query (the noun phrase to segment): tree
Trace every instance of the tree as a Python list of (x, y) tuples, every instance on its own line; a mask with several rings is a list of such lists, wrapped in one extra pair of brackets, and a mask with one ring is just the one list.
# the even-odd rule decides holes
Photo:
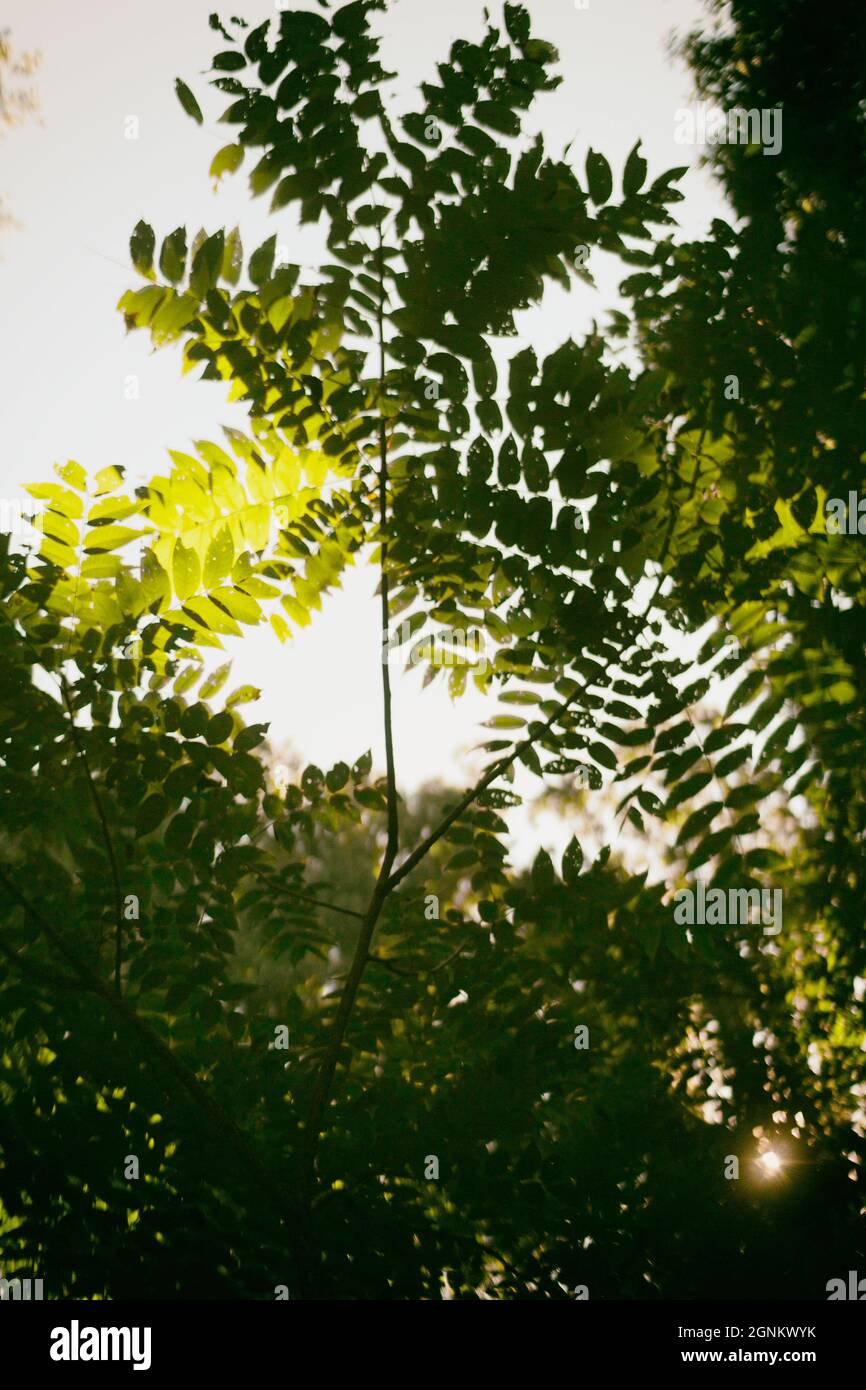
[[(717, 222), (708, 242), (682, 248), (668, 235), (678, 170), (653, 181), (635, 144), (616, 194), (609, 162), (590, 149), (583, 176), (522, 134), (524, 112), (555, 83), (556, 55), (516, 4), (474, 44), (458, 41), (408, 115), (388, 109), (372, 24), (382, 0), (359, 0), (325, 16), (295, 10), (257, 28), (211, 19), (226, 45), (211, 65), (238, 138), (215, 155), (211, 174), (235, 173), (252, 154), (251, 191), (326, 227), (329, 260), (312, 279), (275, 260), (276, 236), (245, 260), (238, 231), (157, 236), (144, 221), (132, 233), (131, 259), (147, 283), (120, 300), (125, 319), (248, 404), (250, 428), (171, 456), (171, 470), (128, 496), (119, 467), (89, 478), (74, 462), (31, 493), (44, 504), (39, 555), (4, 554), (0, 663), (3, 931), (3, 1245), (72, 1295), (238, 1297), (532, 1297), (823, 1294), (825, 1279), (804, 1273), (803, 1249), (843, 1270), (859, 1239), (850, 1153), (863, 1012), (827, 990), (827, 952), (858, 949), (826, 883), (828, 827), (835, 873), (858, 854), (833, 819), (860, 809), (859, 771), (842, 784), (823, 762), (857, 701), (847, 655), (814, 648), (836, 621), (828, 583), (856, 596), (847, 541), (828, 536), (781, 446), (790, 416), (757, 392), (736, 409), (721, 404), (723, 367), (747, 370), (778, 338), (749, 273), (752, 239), (771, 214), (757, 206), (744, 233)], [(275, 785), (262, 726), (238, 714), (259, 692), (242, 686), (213, 708), (230, 675), (202, 653), (267, 618), (280, 641), (311, 620), (348, 565), (371, 554), (380, 571), (384, 776), (374, 777), (372, 754)], [(389, 642), (396, 632), (457, 698), (471, 679), (490, 699), (488, 770), (474, 787), (406, 810), (392, 741)], [(665, 859), (658, 882), (607, 847), (589, 867), (576, 837), (557, 867), (542, 850), (528, 875), (509, 871), (504, 839), (518, 765), (554, 791), (626, 783), (618, 811)], [(595, 247), (630, 265), (639, 371), (614, 363), (607, 341), (632, 330), (625, 316), (539, 361), (529, 346), (508, 357), (515, 313), (586, 270)], [(784, 892), (784, 935), (767, 935), (762, 920), (683, 924), (673, 898), (700, 869), (715, 890)], [(753, 1160), (771, 1143), (811, 1164), (796, 1183), (762, 1184)], [(346, 852), (358, 870), (324, 889), (322, 868)], [(671, 654), (670, 629), (705, 638), (695, 657)], [(692, 342), (710, 307), (706, 368), (695, 371)], [(722, 715), (711, 697), (734, 671), (741, 678)], [(800, 832), (790, 812), (806, 794), (815, 825)], [(201, 122), (198, 98), (179, 79), (180, 104)]]
[[(29, 52), (16, 57), (8, 29), (0, 30), (0, 135), (35, 113), (38, 101), (32, 87), (22, 83), (22, 79), (30, 79), (39, 63), (38, 55)], [(14, 221), (4, 210), (0, 198), (0, 227)]]

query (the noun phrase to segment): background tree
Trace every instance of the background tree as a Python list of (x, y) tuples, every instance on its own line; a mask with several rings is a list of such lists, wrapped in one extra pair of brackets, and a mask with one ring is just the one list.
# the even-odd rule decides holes
[[(37, 106), (37, 98), (30, 80), (38, 65), (38, 55), (29, 52), (16, 57), (9, 29), (0, 30), (0, 137), (9, 129), (35, 113)], [(4, 209), (2, 198), (0, 198), (0, 228), (15, 221)]]

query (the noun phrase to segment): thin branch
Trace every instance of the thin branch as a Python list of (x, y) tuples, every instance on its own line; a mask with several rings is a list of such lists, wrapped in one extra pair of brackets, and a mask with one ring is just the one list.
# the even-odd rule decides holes
[[(365, 919), (363, 913), (338, 905), (281, 885), (281, 889), (286, 895), (315, 905), (329, 911), (361, 920)], [(250, 844), (255, 844), (267, 830), (271, 829), (276, 822), (270, 821), (263, 826), (250, 840)]]
[(377, 314), (379, 353), (379, 503), (381, 591), (383, 708), (386, 758), (388, 837), (385, 859), (389, 860), (388, 873), (399, 848), (399, 824), (392, 722), (392, 703), (389, 662), (385, 642), (390, 621), (388, 559), (387, 526), (387, 451), (388, 445), (385, 418), (381, 411), (381, 400), (386, 369), (386, 355), (384, 335), (384, 285), (382, 232), (380, 223), (378, 231), (379, 294)]
[(417, 865), (426, 856), (429, 851), (482, 792), (515, 761), (525, 745), (521, 745), (503, 758), (494, 763), (475, 786), (469, 790), (433, 831), (424, 839), (391, 876), (388, 882), (388, 890), (392, 891)]
[(282, 890), (286, 895), (314, 905), (329, 911), (364, 921), (365, 914), (354, 910), (350, 909), (319, 899), (314, 896), (290, 889), (284, 888)]
[(475, 785), (464, 796), (439, 824), (416, 848), (390, 877), (387, 886), (389, 893), (409, 874), (443, 836), (451, 826), (487, 787), (503, 773), (565, 714), (582, 687), (578, 687), (535, 732), (513, 748), (511, 752), (495, 762)]
[(413, 978), (417, 978), (425, 972), (422, 970), (408, 969), (401, 966), (389, 959), (380, 956), (375, 953), (370, 953), (369, 958), (370, 962), (383, 966), (393, 973), (402, 977)]
[(528, 748), (532, 746), (568, 709), (582, 687), (577, 687), (537, 730), (513, 749), (511, 753), (496, 761), (480, 780), (394, 873), (390, 873), (389, 852), (385, 854), (368, 911), (363, 922), (333, 1028), (333, 1039), (327, 1051), (315, 1083), (307, 1118), (301, 1168), (302, 1193), (308, 1208), (311, 1200), (321, 1123), (325, 1107), (342, 1048), (349, 1019), (369, 955), (369, 948), (384, 902), (397, 885), (424, 857), (465, 809)]
[(398, 975), (415, 978), (432, 975), (445, 968), (461, 955), (470, 943), (466, 941), (459, 945), (457, 949), (451, 953), (443, 960), (434, 966), (417, 969), (412, 969), (401, 966), (391, 960), (375, 954), (370, 954), (370, 960), (387, 968)]
[(315, 1176), (315, 1164), (323, 1115), (342, 1048), (347, 1027), (368, 958), (371, 941), (388, 891), (387, 876), (390, 868), (386, 854), (379, 872), (370, 905), (361, 926), (354, 954), (341, 995), (336, 1018), (332, 1027), (332, 1037), (315, 1080), (305, 1125), (301, 1162), (301, 1187), (303, 1200), (309, 1205)]
[[(369, 906), (363, 918), (350, 968), (343, 988), (330, 1042), (315, 1081), (305, 1125), (301, 1164), (301, 1198), (309, 1205), (312, 1195), (321, 1124), (351, 1014), (368, 958), (372, 939), (389, 887), (390, 874), (399, 848), (399, 821), (393, 741), (391, 684), (387, 654), (383, 652), (382, 669), (383, 708), (387, 786), (387, 843)], [(384, 331), (384, 286), (381, 226), (378, 245), (379, 289), (377, 312), (379, 359), (378, 401), (379, 405), (379, 510), (382, 632), (387, 633), (390, 618), (389, 597), (387, 526), (387, 428), (381, 405), (386, 367)]]
[(0, 951), (20, 974), (38, 984), (51, 986), (53, 988), (71, 988), (78, 989), (82, 987), (82, 982), (76, 978), (51, 971), (31, 961), (25, 956), (13, 949), (0, 933)]
[[(326, 910), (360, 920), (364, 918), (363, 913), (332, 903), (281, 885), (281, 889), (286, 895), (322, 908)], [(207, 898), (199, 916), (197, 926), (202, 927), (215, 897), (215, 889), (213, 888)], [(262, 825), (256, 833), (249, 838), (250, 846), (254, 845), (268, 830), (272, 829), (276, 822), (272, 820)]]

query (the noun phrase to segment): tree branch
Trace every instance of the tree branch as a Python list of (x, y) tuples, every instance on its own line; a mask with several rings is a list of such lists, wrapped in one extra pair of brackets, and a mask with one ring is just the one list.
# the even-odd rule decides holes
[(369, 955), (369, 948), (384, 902), (397, 885), (424, 857), (465, 809), (528, 748), (532, 746), (568, 709), (582, 687), (577, 687), (537, 730), (514, 748), (511, 753), (496, 761), (458, 804), (409, 856), (395, 873), (390, 873), (391, 862), (387, 848), (379, 873), (370, 906), (363, 922), (333, 1028), (334, 1035), (316, 1079), (306, 1122), (301, 1174), (303, 1200), (308, 1207), (311, 1201), (321, 1122), (351, 1013)]
[(363, 921), (364, 913), (350, 909), (319, 899), (314, 896), (291, 889), (282, 888), (286, 895), (335, 913), (348, 916)]
[(466, 940), (444, 959), (434, 966), (415, 969), (404, 967), (393, 961), (372, 953), (369, 958), (373, 962), (383, 966), (400, 976), (415, 978), (432, 975), (445, 968), (461, 955), (470, 943)]
[(74, 977), (51, 971), (31, 961), (11, 947), (0, 933), (0, 951), (20, 974), (38, 984), (55, 988), (71, 988), (78, 989), (82, 987), (82, 982)]
[(369, 906), (363, 918), (354, 954), (341, 995), (332, 1037), (315, 1081), (305, 1126), (301, 1165), (302, 1198), (307, 1206), (311, 1202), (321, 1124), (351, 1013), (369, 955), (370, 944), (387, 894), (390, 874), (399, 846), (399, 821), (392, 725), (392, 698), (386, 640), (390, 620), (389, 599), (387, 524), (387, 431), (385, 418), (381, 410), (386, 364), (384, 332), (384, 287), (382, 234), (380, 225), (378, 233), (379, 296), (377, 310), (379, 357), (378, 403), (379, 477), (378, 485), (381, 577), (380, 592), (383, 709), (387, 784), (387, 843)]
[(387, 874), (399, 849), (399, 823), (392, 722), (392, 702), (387, 642), (387, 635), (390, 621), (388, 560), (387, 523), (387, 438), (385, 417), (380, 410), (386, 369), (386, 356), (384, 336), (384, 277), (382, 231), (380, 223), (378, 231), (379, 295), (377, 318), (379, 353), (379, 521), (381, 540), (380, 544), (382, 639), (383, 710), (386, 760), (388, 836), (385, 858), (388, 863)]
[(458, 818), (491, 783), (504, 772), (566, 713), (579, 691), (580, 686), (553, 713), (544, 724), (514, 748), (511, 752), (495, 762), (475, 785), (464, 796), (439, 824), (416, 848), (390, 877), (387, 886), (390, 893), (418, 864)]

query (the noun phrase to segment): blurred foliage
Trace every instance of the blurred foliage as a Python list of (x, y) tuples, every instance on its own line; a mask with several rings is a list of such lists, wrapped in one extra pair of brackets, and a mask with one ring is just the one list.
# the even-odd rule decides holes
[[(247, 405), (250, 429), (205, 442), (130, 495), (119, 466), (89, 477), (76, 462), (39, 487), (41, 546), (24, 556), (3, 548), (0, 635), (0, 960), (0, 1244), (5, 1273), (33, 1268), (51, 1296), (200, 1298), (297, 1296), (333, 1298), (825, 1297), (825, 1283), (863, 1259), (863, 669), (861, 540), (827, 530), (824, 502), (862, 487), (862, 56), (866, 13), (848, 4), (816, 16), (800, 3), (732, 4), (734, 26), (686, 45), (701, 93), (728, 105), (784, 108), (784, 149), (773, 159), (740, 145), (715, 150), (734, 216), (697, 243), (675, 237), (676, 169), (651, 181), (637, 143), (620, 175), (593, 149), (579, 171), (523, 133), (525, 112), (556, 83), (557, 56), (516, 4), (474, 44), (458, 40), (408, 115), (389, 110), (374, 31), (380, 0), (361, 0), (331, 12), (287, 11), (256, 28), (211, 19), (225, 44), (211, 65), (235, 139), (214, 156), (212, 177), (250, 165), (250, 192), (326, 228), (330, 259), (312, 279), (277, 261), (275, 236), (246, 259), (238, 232), (134, 229), (130, 255), (144, 282), (120, 301), (126, 319)], [(474, 796), (433, 789), (400, 808), (400, 852), (381, 912), (320, 1131), (315, 1186), (306, 1201), (302, 1152), (345, 981), (387, 842), (388, 784), (362, 749), (356, 762), (275, 775), (265, 727), (240, 716), (258, 695), (201, 654), (264, 620), (282, 641), (312, 620), (348, 565), (374, 555), (394, 629), (456, 698), (471, 682), (489, 698), (488, 774)], [(505, 844), (518, 764), (573, 815), (604, 785), (660, 866), (636, 872), (615, 844), (588, 861), (576, 837), (557, 864), (542, 850), (528, 873), (511, 871)], [(630, 312), (539, 360), (528, 345), (509, 356), (515, 313), (590, 271), (593, 248), (621, 257)], [(782, 889), (785, 921), (777, 936), (755, 923), (686, 931), (674, 923), (672, 893), (698, 876), (719, 887)], [(487, 658), (441, 647), (442, 629), (483, 632)], [(180, 105), (201, 123), (199, 96), (178, 79)], [(784, 1162), (773, 1181), (756, 1160), (771, 1147)], [(626, 341), (639, 351), (634, 371), (613, 351)]]
[[(32, 53), (16, 54), (9, 29), (1, 29), (0, 34), (0, 138), (12, 127), (35, 114), (38, 108), (38, 101), (31, 79), (39, 64), (39, 55)], [(0, 196), (0, 228), (14, 223), (14, 219), (6, 210)]]

